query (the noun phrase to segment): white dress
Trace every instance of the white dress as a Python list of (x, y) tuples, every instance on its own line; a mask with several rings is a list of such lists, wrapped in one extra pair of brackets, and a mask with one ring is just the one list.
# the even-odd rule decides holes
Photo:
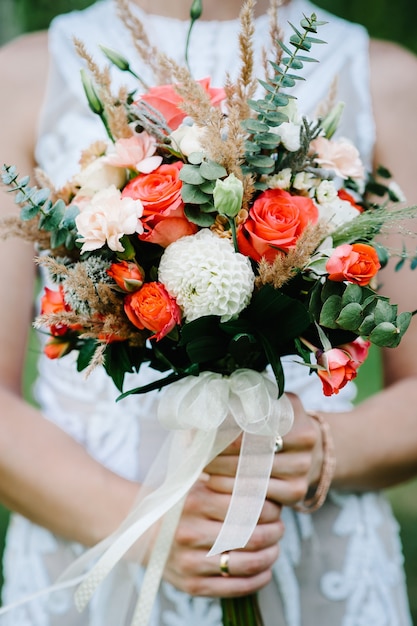
[[(323, 508), (312, 516), (283, 511), (286, 531), (281, 544), (281, 554), (274, 568), (274, 581), (260, 595), (266, 626), (409, 626), (411, 622), (408, 612), (397, 525), (386, 501), (379, 493), (356, 494), (332, 492)], [(94, 371), (87, 381), (76, 372), (73, 355), (52, 362), (41, 355), (35, 395), (45, 415), (83, 444), (92, 455), (116, 472), (128, 478), (141, 480), (164, 434), (155, 421), (155, 394), (130, 397), (119, 403), (114, 402), (117, 392), (101, 369)], [(101, 122), (88, 110), (79, 78), (80, 60), (73, 48), (72, 35), (85, 42), (90, 53), (100, 58), (99, 43), (118, 50), (128, 58), (137, 72), (150, 82), (152, 78), (139, 60), (123, 26), (118, 19), (111, 0), (102, 0), (83, 12), (74, 12), (55, 19), (50, 30), (51, 65), (49, 86), (40, 127), (37, 155), (40, 164), (58, 186), (76, 171), (80, 150), (98, 138), (104, 138)], [(368, 77), (368, 37), (363, 28), (329, 15), (304, 0), (295, 0), (280, 10), (280, 22), (285, 28), (287, 21), (298, 24), (303, 15), (316, 11), (319, 17), (330, 22), (318, 35), (329, 43), (312, 50), (321, 63), (305, 65), (307, 81), (298, 85), (297, 94), (302, 112), (312, 112), (326, 95), (334, 77), (338, 76), (338, 97), (347, 103), (340, 133), (351, 138), (359, 148), (366, 163), (370, 163), (374, 136)], [(8, 532), (4, 563), (5, 583), (2, 601), (8, 603), (48, 586), (83, 549), (80, 545), (66, 541), (14, 514)], [(140, 586), (141, 569), (132, 567), (116, 578), (111, 575), (84, 614), (75, 613), (69, 598), (61, 594), (31, 602), (0, 619), (0, 623), (16, 626), (122, 626), (127, 623), (117, 593), (127, 589), (123, 577)], [(226, 70), (233, 75), (237, 70), (236, 36), (239, 26), (236, 20), (221, 22), (196, 22), (190, 49), (191, 68), (195, 77), (211, 76), (214, 86), (223, 85)], [(219, 626), (221, 617), (218, 601), (188, 597), (164, 582), (154, 611), (152, 626)], [(324, 397), (318, 377), (308, 376), (306, 369), (288, 360), (285, 366), (287, 389), (298, 394), (307, 408), (336, 411), (349, 409), (355, 392), (353, 384), (331, 398)], [(137, 9), (152, 43), (182, 63), (188, 22), (146, 14)], [(266, 16), (256, 20), (256, 54), (268, 39), (268, 20)], [(130, 76), (115, 73), (115, 81), (126, 82)], [(142, 380), (153, 377), (151, 370), (144, 370)], [(133, 378), (127, 381), (126, 388), (138, 385)], [(102, 597), (114, 600), (106, 604)]]

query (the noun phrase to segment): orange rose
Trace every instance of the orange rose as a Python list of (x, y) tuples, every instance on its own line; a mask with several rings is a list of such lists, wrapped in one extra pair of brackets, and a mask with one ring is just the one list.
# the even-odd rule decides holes
[(333, 281), (340, 282), (346, 281), (363, 286), (368, 285), (373, 276), (375, 276), (381, 266), (376, 252), (374, 248), (367, 244), (355, 243), (357, 244), (344, 244), (337, 247), (333, 252), (326, 265), (326, 269), (329, 275), (329, 279)]
[(144, 284), (140, 290), (126, 296), (124, 303), (125, 313), (133, 325), (142, 330), (145, 328), (155, 333), (151, 338), (161, 339), (169, 333), (181, 320), (181, 311), (174, 298), (170, 296), (163, 285), (157, 281)]
[(263, 257), (271, 263), (279, 252), (285, 252), (294, 247), (298, 239), (309, 223), (315, 223), (318, 218), (318, 209), (310, 198), (301, 196), (295, 196), (281, 189), (269, 189), (258, 196), (250, 210), (248, 219), (238, 230), (238, 244), (240, 252), (259, 262)]
[(51, 337), (45, 345), (43, 351), (46, 356), (50, 359), (55, 359), (60, 358), (66, 355), (72, 349), (71, 342), (66, 341), (59, 337)]
[(136, 291), (143, 285), (144, 279), (144, 272), (142, 268), (134, 262), (130, 261), (122, 261), (117, 263), (112, 263), (110, 267), (107, 271), (107, 273), (116, 283), (122, 290), (129, 292)]
[[(171, 130), (175, 130), (179, 126), (186, 116), (186, 113), (180, 108), (183, 98), (178, 93), (173, 85), (169, 84), (149, 88), (147, 93), (143, 94), (140, 99), (156, 109), (162, 114)], [(210, 87), (210, 78), (206, 78), (197, 81), (208, 95), (213, 106), (219, 106), (226, 96), (224, 89)]]
[[(47, 287), (44, 288), (44, 294), (41, 299), (41, 315), (46, 314), (55, 314), (71, 310), (69, 306), (65, 303), (64, 294), (62, 284), (57, 291), (52, 290)], [(50, 327), (51, 334), (55, 336), (61, 336), (65, 334), (70, 327), (64, 324), (52, 324)]]
[(140, 175), (130, 181), (123, 191), (122, 196), (141, 200), (144, 209), (142, 219), (144, 233), (139, 236), (141, 240), (158, 244), (165, 247), (180, 237), (196, 233), (197, 227), (188, 221), (184, 213), (184, 206), (181, 195), (182, 182), (178, 176), (183, 163), (176, 162), (162, 165), (150, 174)]
[(334, 348), (318, 354), (317, 363), (324, 368), (317, 371), (318, 375), (321, 380), (323, 387), (323, 392), (325, 396), (330, 396), (334, 394), (338, 394), (340, 389), (344, 387), (348, 382), (356, 377), (357, 373), (357, 367), (347, 352), (339, 348)]

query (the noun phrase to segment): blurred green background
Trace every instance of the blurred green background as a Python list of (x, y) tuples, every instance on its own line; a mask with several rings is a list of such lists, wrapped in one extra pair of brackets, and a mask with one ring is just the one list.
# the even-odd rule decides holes
[[(317, 5), (345, 18), (364, 24), (373, 37), (394, 40), (417, 53), (417, 22), (414, 18), (415, 14), (415, 0), (398, 0), (394, 3), (390, 0), (317, 0)], [(91, 4), (92, 0), (0, 0), (0, 45), (23, 32), (45, 29), (54, 15), (74, 9), (83, 8)], [(417, 622), (417, 479), (387, 492), (392, 503), (400, 525), (405, 556), (405, 561), (410, 601), (415, 625)], [(378, 390), (381, 380), (381, 368), (378, 352), (374, 351), (368, 361), (361, 369), (359, 380), (359, 400)], [(30, 398), (30, 386), (36, 373), (37, 345), (33, 340), (28, 351), (28, 365), (26, 371), (26, 388)], [(0, 508), (0, 551), (8, 516), (7, 511)]]

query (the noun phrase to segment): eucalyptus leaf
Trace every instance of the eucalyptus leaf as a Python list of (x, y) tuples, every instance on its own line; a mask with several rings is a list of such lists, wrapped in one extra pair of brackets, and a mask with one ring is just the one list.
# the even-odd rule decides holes
[(368, 337), (374, 328), (375, 326), (375, 320), (373, 314), (368, 314), (363, 320), (363, 321), (358, 330), (358, 332), (361, 336)]
[(202, 163), (203, 159), (203, 153), (197, 152), (192, 152), (188, 157), (188, 162), (193, 165), (199, 165)]
[(210, 227), (215, 221), (215, 215), (210, 212), (202, 212), (200, 206), (196, 205), (185, 205), (184, 210), (185, 215), (189, 221), (201, 227)]
[(210, 160), (206, 160), (201, 163), (200, 168), (200, 172), (203, 177), (208, 180), (215, 180), (219, 178), (227, 177), (227, 172), (225, 168), (221, 165), (215, 162)]
[(201, 185), (205, 180), (200, 172), (200, 167), (192, 165), (186, 164), (181, 168), (179, 175), (180, 180), (187, 184), (194, 185)]
[(334, 329), (338, 327), (337, 323), (336, 321), (341, 311), (342, 307), (342, 298), (337, 295), (330, 295), (324, 303), (321, 311), (319, 321), (320, 325), (325, 327)]
[(187, 204), (195, 204), (197, 205), (205, 203), (209, 201), (210, 197), (202, 191), (201, 191), (199, 187), (185, 183), (183, 183), (181, 190), (182, 200)]
[(398, 307), (396, 305), (392, 305), (386, 300), (378, 299), (376, 306), (373, 312), (376, 324), (379, 324), (383, 322), (390, 322), (395, 323), (397, 314)]
[(390, 322), (382, 322), (375, 327), (369, 336), (369, 340), (373, 343), (380, 347), (396, 347), (399, 343), (401, 338), (401, 334), (399, 330), (395, 325)]
[(20, 214), (20, 218), (24, 221), (28, 221), (32, 219), (38, 215), (41, 209), (37, 206), (27, 205), (21, 208)]
[(342, 305), (344, 306), (352, 302), (361, 303), (363, 294), (362, 289), (359, 285), (353, 283), (349, 283), (346, 288), (342, 296)]
[(412, 313), (410, 312), (401, 312), (398, 316), (396, 322), (397, 326), (400, 331), (400, 332), (401, 338), (408, 328), (412, 318)]
[(360, 325), (362, 321), (362, 308), (360, 304), (355, 302), (352, 302), (343, 307), (336, 321), (337, 325), (345, 330), (349, 330), (353, 331), (357, 330)]

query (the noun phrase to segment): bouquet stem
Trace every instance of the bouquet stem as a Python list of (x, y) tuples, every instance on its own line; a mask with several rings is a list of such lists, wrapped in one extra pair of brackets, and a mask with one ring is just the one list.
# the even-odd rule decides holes
[(242, 597), (236, 598), (222, 598), (221, 601), (223, 620), (223, 626), (263, 626), (263, 622), (259, 607), (257, 594), (253, 594)]

